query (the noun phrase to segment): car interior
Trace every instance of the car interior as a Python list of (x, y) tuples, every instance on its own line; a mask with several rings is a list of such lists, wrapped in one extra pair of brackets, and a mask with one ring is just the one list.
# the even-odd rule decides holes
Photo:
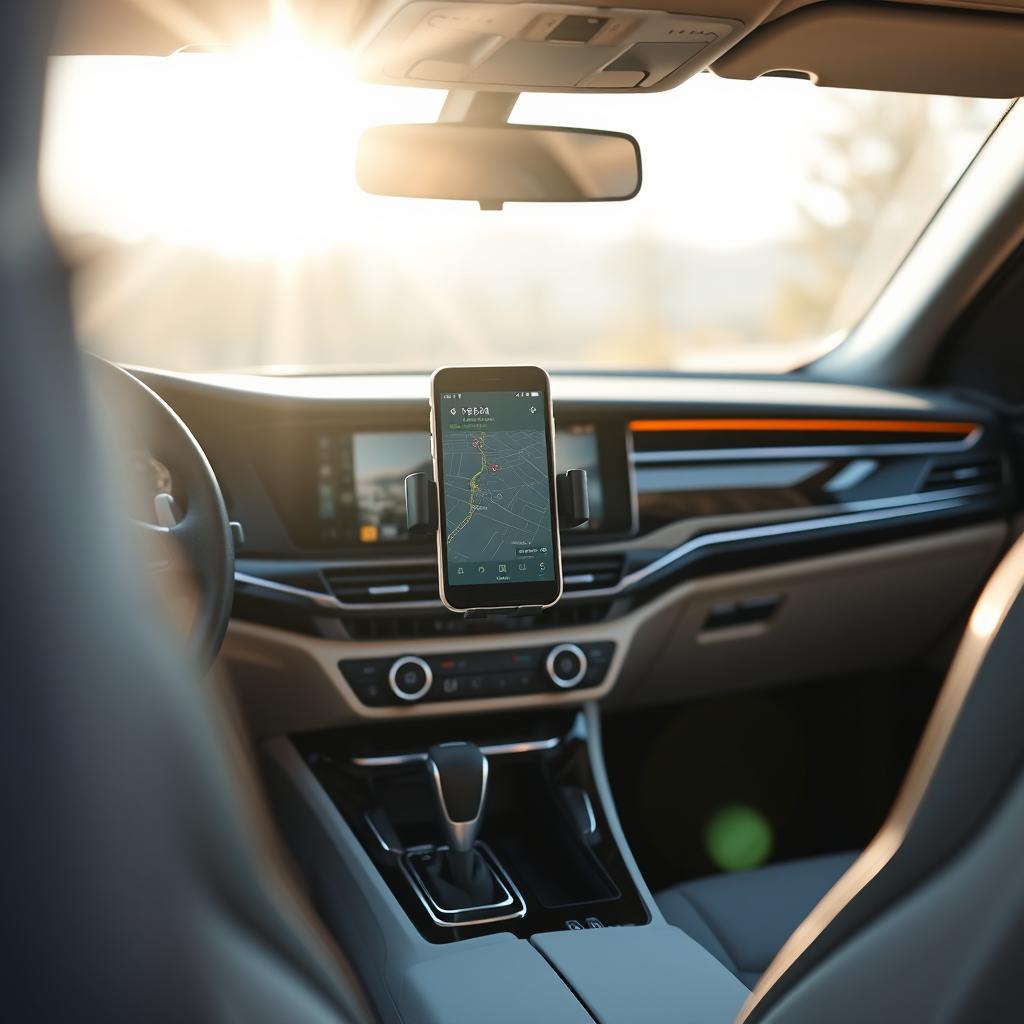
[[(5, 572), (5, 974), (10, 1020), (441, 1024), (814, 1024), (1017, 1020), (1024, 947), (1024, 347), (1024, 6), (1017, 0), (600, 0), (37, 0), (0, 9), (2, 198), (0, 469), (7, 488), (0, 556)], [(452, 391), (436, 409), (430, 374), (447, 365), (478, 375), (537, 364), (551, 388), (516, 393), (531, 416), (553, 415), (548, 471), (472, 425), (464, 505), (448, 505), (455, 472), (431, 416), (487, 413)], [(449, 600), (457, 573), (545, 574), (561, 595), (465, 609)], [(529, 470), (550, 481), (551, 550), (512, 539), (537, 509), (512, 489)], [(476, 514), (488, 525), (477, 558), (452, 545)]]

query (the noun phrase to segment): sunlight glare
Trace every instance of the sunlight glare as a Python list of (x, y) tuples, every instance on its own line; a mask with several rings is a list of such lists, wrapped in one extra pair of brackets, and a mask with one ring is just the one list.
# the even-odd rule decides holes
[(76, 314), (84, 343), (117, 359), (179, 368), (350, 365), (422, 366), (516, 355), (557, 365), (767, 370), (791, 367), (834, 344), (866, 309), (1003, 110), (1001, 102), (820, 89), (788, 78), (741, 82), (701, 73), (676, 90), (640, 94), (523, 94), (516, 103), (513, 122), (629, 131), (642, 146), (643, 186), (637, 199), (620, 203), (510, 204), (498, 214), (470, 204), (365, 195), (355, 181), (355, 155), (362, 130), (373, 125), (436, 121), (446, 94), (440, 90), (372, 84), (355, 80), (348, 55), (291, 23), (288, 0), (269, 0), (272, 32), (233, 51), (181, 51), (170, 57), (86, 56), (51, 60), (40, 177), (44, 209), (75, 269)]
[[(442, 99), (435, 91), (372, 89), (354, 80), (347, 53), (318, 47), (286, 20), (270, 37), (229, 53), (181, 51), (167, 58), (108, 58), (106, 74), (96, 74), (95, 58), (65, 58), (53, 68), (50, 92), (62, 98), (47, 111), (42, 188), (47, 209), (64, 232), (90, 232), (102, 223), (104, 234), (126, 244), (150, 238), (173, 245), (207, 247), (231, 256), (295, 258), (371, 232), (373, 213), (356, 201), (362, 196), (354, 181), (355, 150), (363, 128), (394, 119), (396, 92), (413, 120), (433, 119)], [(105, 119), (95, 114), (105, 109), (116, 113)]]

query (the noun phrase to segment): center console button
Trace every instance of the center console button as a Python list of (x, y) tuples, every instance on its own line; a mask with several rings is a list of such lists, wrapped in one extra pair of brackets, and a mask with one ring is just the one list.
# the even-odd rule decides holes
[(454, 674), (443, 676), (441, 680), (441, 694), (444, 698), (451, 699), (456, 699), (463, 696), (464, 684), (464, 678)]
[(528, 693), (535, 692), (543, 688), (541, 675), (530, 672), (518, 672), (513, 674), (510, 678), (512, 691), (516, 693)]
[(490, 694), (489, 677), (479, 674), (473, 674), (468, 677), (466, 681), (466, 695), (470, 698), (481, 697)]
[(552, 647), (547, 656), (545, 666), (550, 679), (560, 688), (567, 689), (574, 687), (582, 681), (587, 670), (588, 664), (586, 656), (576, 644), (564, 643)]
[(388, 664), (387, 660), (343, 660), (339, 662), (340, 670), (360, 701), (369, 706), (385, 706), (393, 701), (386, 679)]
[(610, 664), (611, 658), (614, 652), (615, 644), (612, 642), (593, 642), (595, 643), (584, 644), (582, 648), (591, 666), (601, 665), (606, 667)]
[(399, 658), (391, 665), (388, 675), (388, 683), (393, 693), (401, 700), (412, 702), (420, 699), (430, 690), (433, 680), (431, 668), (423, 659), (415, 656), (404, 656)]

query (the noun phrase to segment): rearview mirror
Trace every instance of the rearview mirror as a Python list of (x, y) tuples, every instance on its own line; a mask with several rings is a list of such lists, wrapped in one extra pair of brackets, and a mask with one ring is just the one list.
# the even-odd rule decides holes
[(373, 194), (404, 197), (478, 201), (483, 208), (500, 209), (504, 202), (574, 202), (627, 200), (638, 194), (641, 181), (640, 155), (636, 140), (626, 134), (567, 128), (517, 125), (484, 126), (459, 123), (433, 123), (371, 127), (360, 139), (357, 157), (357, 181), (363, 190)]

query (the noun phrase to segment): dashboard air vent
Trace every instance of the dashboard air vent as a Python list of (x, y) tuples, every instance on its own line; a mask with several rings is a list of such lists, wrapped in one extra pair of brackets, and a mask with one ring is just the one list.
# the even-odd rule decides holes
[(954, 461), (935, 462), (929, 471), (921, 487), (921, 491), (937, 491), (982, 484), (999, 484), (1002, 479), (1002, 462), (997, 456)]
[(382, 565), (326, 569), (323, 574), (326, 584), (335, 597), (347, 604), (393, 603), (407, 601), (438, 600), (437, 569), (431, 565)]
[(615, 586), (621, 578), (623, 569), (623, 560), (621, 556), (576, 556), (566, 555), (563, 551), (563, 576), (564, 592), (568, 593), (598, 589)]
[(612, 602), (607, 601), (583, 602), (560, 603), (538, 615), (501, 619), (467, 620), (461, 616), (446, 611), (384, 615), (374, 614), (344, 619), (344, 627), (354, 640), (387, 640), (476, 635), (556, 628), (564, 629), (593, 624), (605, 620)]
[[(432, 566), (406, 565), (324, 569), (324, 579), (331, 593), (345, 604), (385, 604), (438, 599), (437, 570)], [(623, 561), (621, 556), (563, 556), (564, 591), (568, 593), (613, 587), (622, 577)]]

